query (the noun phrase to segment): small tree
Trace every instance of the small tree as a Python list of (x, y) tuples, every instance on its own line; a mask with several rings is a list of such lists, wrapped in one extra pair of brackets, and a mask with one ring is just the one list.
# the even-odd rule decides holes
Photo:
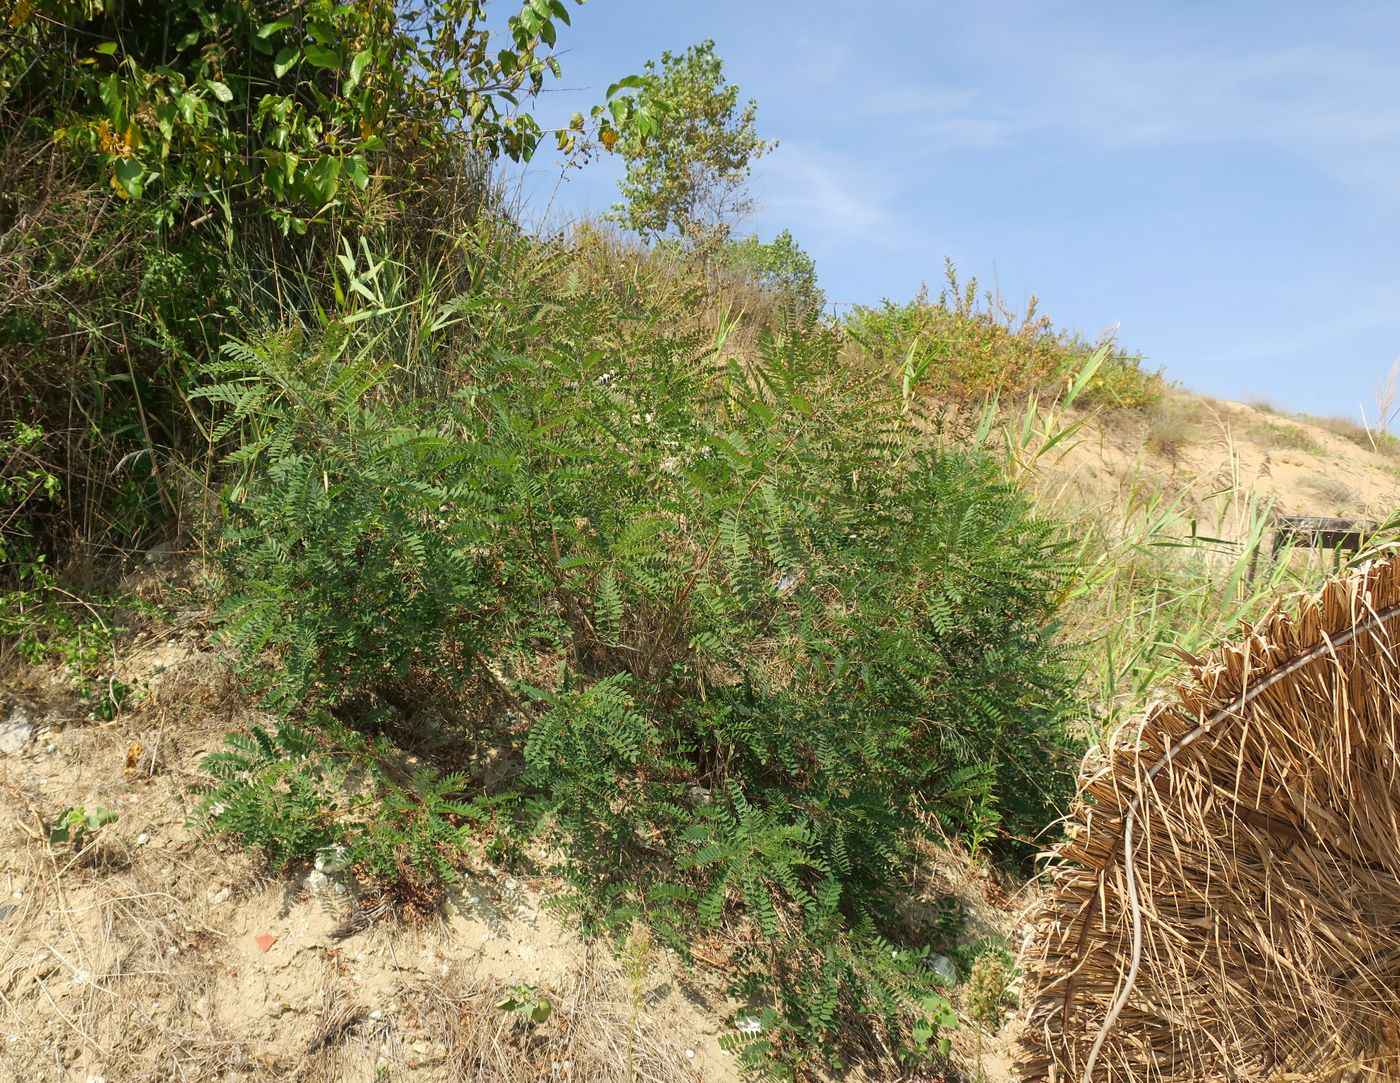
[[(410, 196), (469, 155), (527, 161), (546, 133), (524, 105), (561, 73), (555, 50), (559, 28), (571, 20), (568, 0), (523, 0), (502, 28), (488, 29), (486, 0), (367, 0), (347, 5), (324, 0), (234, 0), (211, 6), (199, 0), (172, 0), (160, 5), (66, 0), (23, 0), (9, 17), (8, 39), (0, 38), (0, 101), (8, 109), (0, 127), (8, 139), (26, 133), (67, 148), (87, 174), (99, 173), (121, 200), (165, 200), (169, 222), (206, 217), (211, 202), (230, 220), (261, 212), (299, 233), (372, 183), (390, 197)], [(617, 94), (641, 82), (635, 76), (613, 85), (607, 105), (591, 110), (593, 135), (610, 148), (626, 126), (642, 120), (636, 141), (643, 142), (652, 120), (637, 115), (635, 99)], [(582, 116), (558, 138), (569, 148), (587, 125)]]
[(747, 187), (752, 162), (777, 144), (759, 138), (755, 128), (756, 102), (751, 99), (740, 110), (738, 86), (727, 82), (711, 39), (677, 54), (664, 51), (659, 62), (647, 62), (639, 99), (653, 113), (665, 117), (659, 131), (648, 139), (638, 130), (624, 131), (617, 147), (627, 161), (627, 173), (618, 185), (626, 201), (615, 205), (611, 218), (644, 235), (658, 238), (673, 228), (688, 244), (726, 236), (733, 223), (753, 210)]
[(798, 243), (790, 231), (785, 229), (770, 242), (764, 243), (756, 236), (726, 241), (720, 260), (728, 270), (783, 298), (803, 320), (819, 316), (825, 305), (825, 294), (818, 284), (816, 267), (812, 258)]

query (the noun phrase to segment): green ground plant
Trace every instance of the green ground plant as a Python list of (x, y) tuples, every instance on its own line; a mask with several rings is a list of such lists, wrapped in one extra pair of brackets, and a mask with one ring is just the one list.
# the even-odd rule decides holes
[(96, 835), (102, 828), (118, 819), (118, 814), (102, 806), (96, 806), (90, 811), (83, 806), (75, 806), (64, 811), (55, 822), (49, 833), (49, 842), (55, 844), (69, 844), (74, 851), (81, 851), (90, 837)]
[(480, 825), (493, 817), (496, 803), (480, 794), (470, 797), (467, 777), (404, 764), (402, 755), (385, 737), (370, 738), (327, 717), (313, 715), (300, 724), (287, 721), (273, 728), (259, 726), (227, 736), (226, 747), (203, 758), (203, 766), (211, 778), (200, 796), (195, 822), (233, 836), (266, 855), (272, 867), (280, 870), (295, 864), (348, 872), (369, 890), (389, 894), (413, 915), (428, 915), (440, 909), (445, 888), (456, 883), (463, 853), (486, 835)]
[(92, 716), (102, 721), (113, 719), (140, 690), (116, 677), (116, 639), (125, 629), (118, 621), (122, 611), (151, 610), (132, 598), (79, 597), (62, 587), (54, 573), (40, 561), (16, 568), (16, 588), (0, 594), (0, 664), (15, 656), (32, 665), (60, 664), (71, 692), (87, 701)]

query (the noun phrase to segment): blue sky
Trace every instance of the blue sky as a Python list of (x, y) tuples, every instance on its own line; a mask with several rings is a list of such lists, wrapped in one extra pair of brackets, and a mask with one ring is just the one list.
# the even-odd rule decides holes
[[(1119, 340), (1192, 389), (1228, 398), (1261, 398), (1308, 412), (1375, 416), (1375, 394), (1400, 348), (1400, 3), (1009, 2), (849, 4), (823, 0), (591, 1), (561, 39), (564, 89), (546, 95), (539, 117), (555, 123), (657, 54), (713, 37), (729, 78), (759, 102), (759, 132), (781, 144), (757, 165), (752, 186), (760, 207), (744, 230), (768, 237), (788, 227), (814, 258), (831, 301), (868, 303), (911, 297), (925, 279), (936, 291), (945, 256), (1017, 305), (1034, 292), (1056, 324), (1093, 336), (1117, 324)], [(555, 193), (558, 165), (543, 151), (529, 169), (530, 206), (555, 222), (605, 210), (616, 198), (616, 160), (571, 173)]]

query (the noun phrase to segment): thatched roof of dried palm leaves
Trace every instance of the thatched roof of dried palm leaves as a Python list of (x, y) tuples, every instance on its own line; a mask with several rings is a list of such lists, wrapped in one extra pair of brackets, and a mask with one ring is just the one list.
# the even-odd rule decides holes
[(1363, 1080), (1400, 1079), (1400, 608), (1399, 559), (1375, 563), (1241, 631), (1238, 639), (1192, 664), (1172, 703), (1158, 706), (1110, 748), (1103, 768), (1087, 775), (1052, 867), (1052, 887), (1033, 917), (1033, 933), (1023, 957), (1028, 1022), (1018, 1057), (1022, 1079), (1061, 1081)]

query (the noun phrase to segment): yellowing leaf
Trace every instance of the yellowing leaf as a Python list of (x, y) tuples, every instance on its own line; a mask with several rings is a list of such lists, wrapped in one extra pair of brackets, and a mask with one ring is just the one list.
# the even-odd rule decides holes
[(618, 141), (618, 135), (613, 129), (609, 128), (601, 132), (600, 139), (606, 149), (611, 152)]
[(9, 28), (16, 29), (25, 23), (32, 12), (32, 3), (28, 0), (18, 0), (8, 19)]

